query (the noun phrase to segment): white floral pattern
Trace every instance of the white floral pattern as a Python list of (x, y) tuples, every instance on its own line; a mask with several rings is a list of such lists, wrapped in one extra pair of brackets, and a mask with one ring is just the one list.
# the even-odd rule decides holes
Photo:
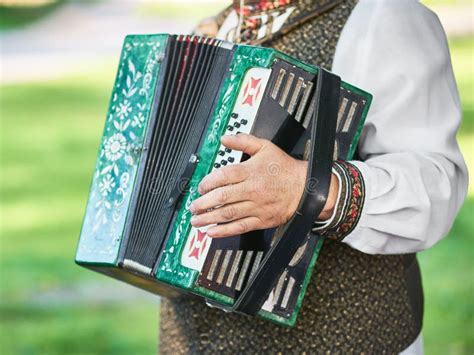
[(96, 167), (77, 256), (78, 260), (98, 261), (98, 257), (112, 262), (115, 258), (122, 234), (134, 179), (136, 174), (149, 113), (151, 109), (153, 98), (152, 92), (157, 80), (160, 63), (157, 59), (165, 48), (167, 36), (161, 35), (152, 35), (148, 36), (130, 36), (125, 40), (118, 72), (107, 117), (102, 140), (102, 145)]
[(140, 112), (134, 116), (132, 122), (132, 127), (137, 127), (141, 128), (143, 125), (145, 121), (145, 117), (142, 112)]
[(112, 190), (115, 186), (115, 182), (113, 178), (110, 174), (107, 174), (102, 180), (99, 184), (100, 191), (103, 196), (107, 196)]
[(129, 101), (128, 100), (124, 100), (124, 102), (119, 104), (119, 105), (116, 109), (117, 116), (122, 120), (128, 116), (132, 111), (131, 105)]
[(119, 133), (114, 133), (106, 142), (104, 148), (106, 158), (112, 162), (114, 162), (119, 159), (123, 156), (127, 147), (127, 141), (123, 134)]

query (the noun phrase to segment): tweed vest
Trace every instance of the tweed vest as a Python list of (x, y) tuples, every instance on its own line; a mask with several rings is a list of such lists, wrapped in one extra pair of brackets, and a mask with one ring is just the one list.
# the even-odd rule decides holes
[[(207, 307), (202, 300), (183, 298), (162, 300), (160, 335), (160, 354), (205, 354), (220, 353), (239, 354), (272, 353), (296, 354), (307, 353), (366, 353), (370, 354), (397, 353), (411, 345), (421, 331), (423, 308), (423, 298), (419, 268), (415, 255), (367, 255), (337, 241), (325, 240), (296, 324), (294, 328), (286, 328), (255, 318), (250, 318), (236, 314), (227, 314), (219, 310)], [(265, 46), (270, 46), (305, 61), (330, 69), (341, 31), (356, 4), (355, 0), (347, 0), (312, 17), (305, 18), (282, 35), (276, 35), (260, 43)], [(306, 1), (309, 7), (313, 1)]]

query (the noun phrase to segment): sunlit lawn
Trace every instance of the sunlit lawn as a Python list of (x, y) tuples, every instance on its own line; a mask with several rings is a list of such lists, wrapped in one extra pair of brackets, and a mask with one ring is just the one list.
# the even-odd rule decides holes
[[(5, 86), (0, 90), (1, 137), (1, 167), (0, 312), (1, 325), (0, 341), (4, 354), (70, 354), (74, 353), (121, 354), (155, 353), (156, 349), (158, 316), (158, 306), (154, 303), (142, 300), (125, 302), (117, 301), (106, 302), (67, 296), (63, 302), (47, 302), (42, 295), (69, 290), (73, 293), (84, 284), (116, 285), (114, 281), (80, 268), (73, 263), (74, 255), (98, 144), (115, 71), (108, 65), (87, 75), (51, 82)], [(473, 224), (474, 195), (461, 212), (450, 236), (433, 249), (420, 255), (425, 286), (426, 312), (424, 332), (427, 354), (470, 353), (474, 352), (473, 293)], [(472, 143), (474, 132), (473, 69), (469, 57), (473, 39), (453, 41), (453, 52), (466, 115), (460, 139), (463, 150), (474, 170)]]
[(74, 264), (74, 254), (86, 200), (114, 72), (108, 69), (93, 76), (98, 82), (86, 76), (48, 83), (2, 87), (0, 96), (2, 163), (1, 180), (1, 255), (0, 266), (1, 278), (0, 301), (1, 321), (0, 342), (5, 354), (64, 354), (68, 353), (125, 354), (155, 353), (158, 324), (158, 304), (140, 300), (123, 303), (116, 301), (105, 302), (71, 296), (60, 303), (49, 302), (40, 296), (46, 292), (54, 294), (72, 288), (72, 292), (85, 282), (115, 285), (114, 281), (80, 268)]

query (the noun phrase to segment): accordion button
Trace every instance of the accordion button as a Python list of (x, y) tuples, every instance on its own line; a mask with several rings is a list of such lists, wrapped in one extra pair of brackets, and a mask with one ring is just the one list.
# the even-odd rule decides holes
[(235, 161), (234, 157), (229, 157), (228, 160), (231, 164), (232, 163)]
[(218, 153), (220, 156), (224, 156), (225, 154), (225, 152), (223, 150), (219, 150)]
[(221, 165), (219, 163), (215, 163), (214, 166), (214, 168), (217, 168), (215, 169), (220, 168)]
[(234, 125), (234, 127), (238, 128), (242, 125), (238, 122), (235, 122)]
[(239, 122), (242, 124), (245, 125), (249, 122), (247, 120), (243, 119)]
[(225, 152), (227, 153), (231, 153), (232, 150), (229, 148), (225, 148)]
[(221, 163), (222, 165), (226, 166), (227, 165), (227, 161), (226, 160), (222, 160)]
[(238, 114), (234, 112), (234, 113), (231, 114), (231, 118), (235, 118), (234, 119), (238, 118), (239, 115)]
[(230, 125), (226, 128), (228, 129), (226, 130), (233, 131), (234, 127)]

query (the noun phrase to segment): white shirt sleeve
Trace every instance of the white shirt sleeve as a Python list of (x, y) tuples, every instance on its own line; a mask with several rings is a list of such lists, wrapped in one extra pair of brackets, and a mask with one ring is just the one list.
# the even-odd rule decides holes
[(362, 173), (366, 188), (366, 197), (358, 225), (343, 241), (358, 250), (373, 254), (387, 254), (416, 252), (430, 247), (447, 234), (465, 197), (467, 188), (467, 170), (456, 140), (456, 133), (461, 120), (461, 107), (450, 60), (450, 56), (445, 34), (436, 15), (415, 0), (360, 0), (344, 27), (337, 47), (332, 70), (345, 80), (373, 94), (373, 103), (366, 121), (359, 146), (359, 154), (363, 162), (353, 161)]

